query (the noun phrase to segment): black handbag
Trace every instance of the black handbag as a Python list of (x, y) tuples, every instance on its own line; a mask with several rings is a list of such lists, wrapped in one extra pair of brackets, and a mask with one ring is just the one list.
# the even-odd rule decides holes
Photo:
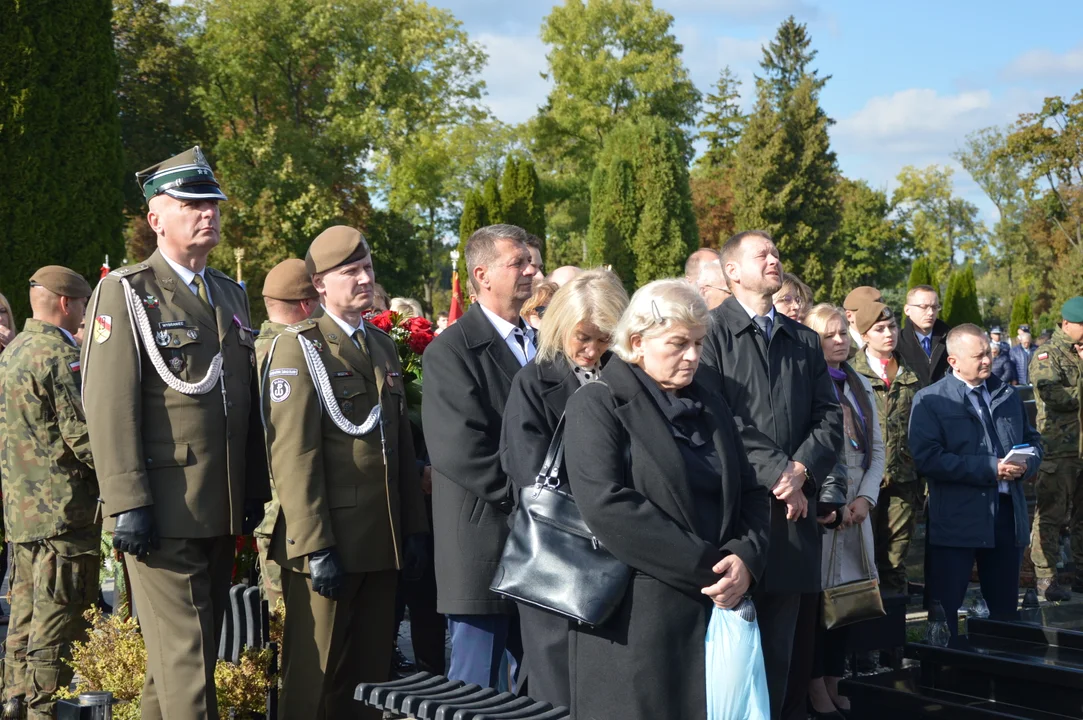
[(563, 489), (559, 474), (563, 464), (565, 419), (561, 416), (534, 486), (521, 489), (513, 524), (490, 588), (494, 593), (551, 612), (590, 626), (600, 625), (614, 613), (624, 596), (632, 571), (603, 547), (584, 522), (571, 494)]

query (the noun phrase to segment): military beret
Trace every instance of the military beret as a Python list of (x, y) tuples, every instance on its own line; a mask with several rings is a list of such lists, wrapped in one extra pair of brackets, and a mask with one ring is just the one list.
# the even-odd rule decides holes
[(29, 282), (31, 286), (40, 286), (59, 296), (74, 298), (89, 298), (92, 293), (92, 289), (84, 277), (65, 267), (57, 265), (49, 265), (41, 268), (34, 273)]
[(844, 300), (843, 306), (845, 310), (856, 311), (862, 306), (868, 303), (875, 302), (882, 302), (882, 293), (877, 289), (870, 286), (860, 286), (851, 291)]
[(204, 199), (227, 200), (199, 146), (196, 146), (175, 156), (136, 173), (136, 179), (140, 184), (147, 201), (160, 194), (165, 194), (181, 200)]
[(1064, 320), (1075, 323), (1083, 323), (1083, 297), (1078, 296), (1068, 299), (1062, 306), (1061, 311), (1061, 315)]
[(875, 324), (883, 320), (887, 320), (894, 317), (892, 310), (886, 305), (881, 302), (864, 302), (855, 312), (854, 324), (859, 334), (864, 334)]
[(267, 275), (263, 286), (262, 295), (268, 298), (286, 301), (293, 301), (318, 298), (318, 293), (312, 283), (304, 261), (298, 258), (291, 258), (277, 264)]
[(310, 275), (325, 272), (340, 266), (360, 260), (368, 256), (370, 251), (367, 242), (361, 232), (351, 227), (339, 225), (327, 229), (314, 239), (310, 246), (305, 259), (305, 265)]

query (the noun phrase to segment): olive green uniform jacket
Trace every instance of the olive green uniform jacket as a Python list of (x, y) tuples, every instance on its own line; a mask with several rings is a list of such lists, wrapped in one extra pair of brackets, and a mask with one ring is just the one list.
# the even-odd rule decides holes
[(914, 461), (909, 449), (908, 428), (914, 396), (921, 388), (919, 377), (896, 352), (894, 357), (900, 369), (896, 377), (888, 386), (870, 365), (867, 354), (863, 350), (858, 352), (850, 362), (852, 368), (868, 380), (874, 392), (885, 450), (885, 466), (882, 487), (898, 483), (915, 482), (917, 478)]
[(1029, 377), (1034, 388), (1037, 410), (1037, 430), (1041, 433), (1046, 459), (1078, 457), (1080, 444), (1080, 403), (1079, 386), (1083, 364), (1073, 347), (1073, 341), (1058, 327), (1049, 341), (1037, 349), (1029, 363)]
[[(158, 532), (164, 538), (204, 538), (241, 534), (245, 500), (267, 501), (270, 496), (262, 429), (260, 424), (254, 342), (245, 290), (225, 275), (209, 267), (204, 274), (214, 308), (201, 301), (156, 250), (146, 262), (116, 270), (100, 282), (88, 306), (83, 354), (83, 398), (106, 517), (140, 507), (153, 506)], [(168, 386), (152, 362), (153, 353), (166, 362), (167, 372), (183, 382), (196, 383), (203, 379), (219, 351), (223, 358), (221, 380), (203, 394), (189, 396)], [(127, 306), (122, 278), (128, 280), (147, 316), (154, 344), (148, 348), (135, 338), (135, 328)]]
[[(370, 323), (365, 322), (367, 352), (359, 349), (328, 314), (289, 327), (276, 340), (268, 356), (263, 401), (271, 472), (281, 509), (273, 520), (272, 558), (285, 568), (307, 573), (307, 555), (335, 545), (346, 572), (359, 573), (401, 568), (403, 537), (428, 531), (397, 349), (392, 339)], [(302, 336), (314, 344), (326, 370), (335, 403), (348, 421), (361, 426), (378, 401), (382, 407), (383, 437), (379, 426), (358, 438), (341, 431), (323, 406), (297, 336)]]

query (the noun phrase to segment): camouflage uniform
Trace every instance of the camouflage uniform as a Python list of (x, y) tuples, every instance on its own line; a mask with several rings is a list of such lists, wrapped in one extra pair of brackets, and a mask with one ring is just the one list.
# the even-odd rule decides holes
[(923, 502), (922, 484), (918, 479), (913, 460), (909, 450), (908, 427), (914, 396), (921, 387), (919, 378), (903, 361), (897, 352), (894, 357), (900, 369), (889, 387), (871, 367), (866, 352), (857, 352), (850, 364), (853, 369), (868, 380), (874, 391), (885, 449), (885, 469), (877, 504), (873, 511), (873, 540), (880, 583), (885, 594), (905, 594), (907, 590), (906, 559), (915, 529), (918, 512)]
[(1083, 567), (1083, 483), (1079, 482), (1083, 464), (1080, 460), (1079, 387), (1082, 365), (1069, 337), (1058, 327), (1051, 339), (1034, 354), (1029, 364), (1029, 376), (1034, 387), (1037, 409), (1037, 428), (1042, 436), (1045, 453), (1036, 482), (1036, 506), (1031, 539), (1031, 554), (1037, 579), (1055, 577), (1060, 550), (1061, 529), (1066, 523), (1070, 526), (1073, 559), (1077, 568)]
[(70, 642), (85, 637), (86, 623), (82, 615), (97, 600), (101, 528), (98, 513), (98, 483), (92, 468), (91, 450), (80, 393), (80, 358), (78, 349), (58, 327), (32, 318), (0, 358), (0, 467), (2, 471), (5, 526), (14, 556), (10, 618), (3, 672), (5, 701), (25, 694), (29, 718), (55, 717), (54, 693), (70, 684), (73, 672), (63, 661), (70, 657)]
[[(264, 594), (271, 608), (275, 606), (282, 595), (281, 568), (269, 555), (275, 519), (278, 515), (279, 505), (277, 494), (272, 483), (271, 493), (273, 498), (265, 506), (265, 514), (264, 519), (254, 532), (257, 548)], [(286, 324), (268, 321), (263, 322), (255, 342), (256, 361), (259, 372), (260, 387), (262, 392), (263, 363), (270, 349), (272, 341), (286, 328)]]

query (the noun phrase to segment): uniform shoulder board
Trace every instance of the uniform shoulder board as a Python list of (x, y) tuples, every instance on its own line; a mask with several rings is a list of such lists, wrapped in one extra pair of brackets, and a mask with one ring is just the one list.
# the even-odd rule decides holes
[(124, 266), (110, 272), (108, 276), (120, 278), (129, 276), (136, 273), (149, 269), (149, 265), (145, 263), (138, 263), (140, 264)]
[(299, 334), (317, 326), (315, 319), (307, 319), (298, 323), (285, 327), (283, 332), (288, 333)]
[(241, 287), (239, 283), (231, 277), (223, 272), (211, 267), (207, 267), (207, 272), (208, 272), (217, 279), (222, 279), (227, 280), (231, 283), (239, 288)]

